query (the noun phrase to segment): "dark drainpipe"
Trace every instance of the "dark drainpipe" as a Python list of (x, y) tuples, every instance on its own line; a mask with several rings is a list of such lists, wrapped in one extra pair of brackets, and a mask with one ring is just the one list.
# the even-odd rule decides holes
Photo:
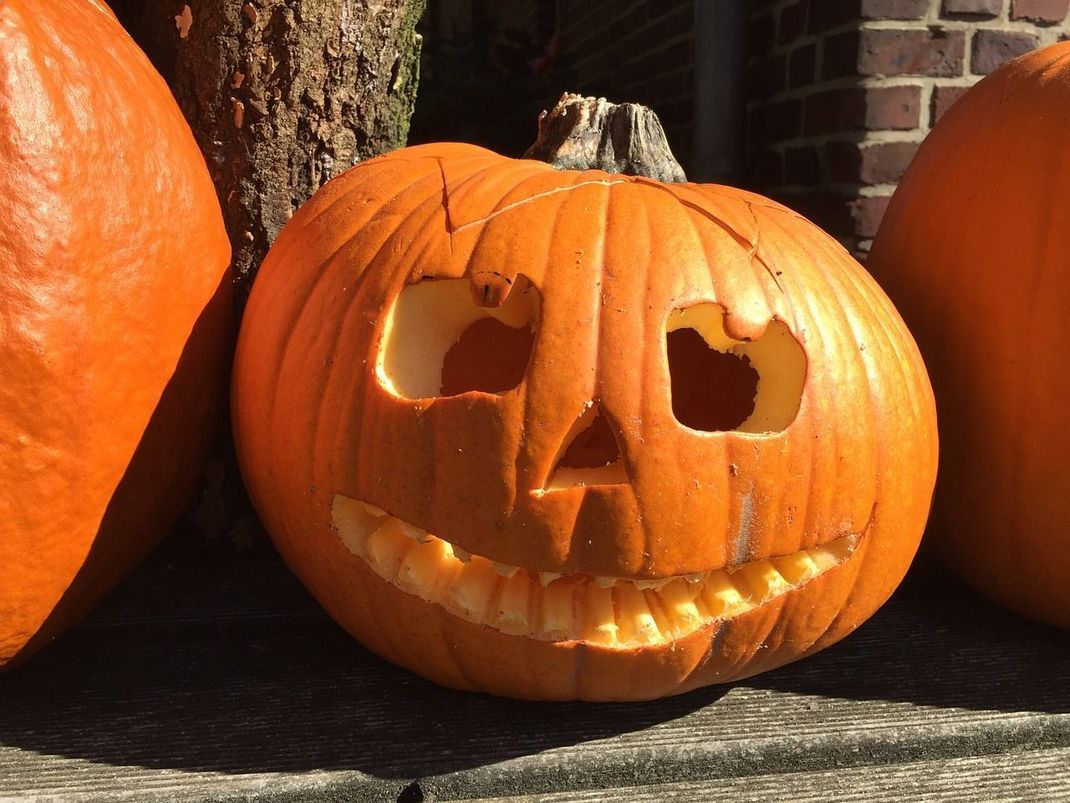
[(747, 0), (695, 0), (694, 88), (694, 148), (688, 178), (693, 181), (737, 184), (745, 179), (746, 155), (746, 62)]

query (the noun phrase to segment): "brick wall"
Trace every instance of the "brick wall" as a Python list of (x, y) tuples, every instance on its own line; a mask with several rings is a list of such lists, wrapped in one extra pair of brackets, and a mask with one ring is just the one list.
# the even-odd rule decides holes
[(855, 253), (864, 256), (898, 180), (932, 125), (969, 86), (1010, 58), (1070, 35), (1067, 19), (1070, 0), (754, 0), (748, 39), (750, 58), (749, 128), (755, 187), (802, 211), (836, 235)]
[(692, 132), (694, 85), (693, 59), (694, 45), (694, 2), (690, 0), (558, 0), (557, 20), (560, 43), (561, 73), (571, 79), (570, 90), (589, 95), (604, 96), (610, 100), (638, 102), (654, 109), (661, 119), (673, 151), (685, 168), (692, 149)]

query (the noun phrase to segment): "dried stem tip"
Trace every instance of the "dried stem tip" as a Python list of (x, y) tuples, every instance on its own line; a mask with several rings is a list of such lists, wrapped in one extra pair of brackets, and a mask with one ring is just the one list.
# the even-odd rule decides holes
[(602, 98), (586, 98), (565, 92), (553, 109), (540, 113), (538, 138), (523, 157), (544, 161), (559, 169), (572, 170), (598, 169), (613, 173), (641, 176), (665, 182), (685, 182), (687, 177), (671, 152), (662, 125), (652, 110), (635, 103), (613, 104)]

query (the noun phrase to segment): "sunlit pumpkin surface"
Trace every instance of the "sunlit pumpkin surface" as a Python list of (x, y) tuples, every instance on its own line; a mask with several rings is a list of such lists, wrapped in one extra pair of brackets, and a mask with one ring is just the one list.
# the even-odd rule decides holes
[(874, 244), (869, 264), (913, 328), (931, 369), (939, 409), (943, 412), (941, 473), (929, 538), (935, 552), (974, 589), (1025, 616), (1070, 630), (1070, 321), (1070, 42), (1061, 42), (1010, 61), (970, 90), (927, 137), (891, 202)]
[(852, 631), (885, 600), (907, 570), (928, 512), (936, 464), (935, 418), (929, 384), (915, 346), (886, 297), (841, 247), (798, 215), (759, 196), (725, 188), (554, 169), (542, 163), (507, 159), (471, 145), (433, 145), (407, 149), (360, 165), (327, 185), (287, 225), (262, 268), (247, 309), (235, 364), (234, 415), (239, 458), (254, 502), (284, 557), (333, 616), (372, 650), (443, 684), (521, 697), (548, 699), (645, 699), (761, 672), (829, 645)]
[(223, 414), (231, 332), (229, 278), (230, 248), (215, 191), (201, 152), (167, 85), (101, 0), (0, 0), (0, 669), (26, 658), (75, 622), (167, 533), (193, 494)]

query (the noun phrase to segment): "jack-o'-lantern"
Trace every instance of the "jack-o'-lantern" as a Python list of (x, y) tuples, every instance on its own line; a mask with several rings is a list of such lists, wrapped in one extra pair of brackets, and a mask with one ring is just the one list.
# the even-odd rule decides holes
[(879, 288), (835, 241), (783, 206), (742, 191), (590, 171), (557, 170), (537, 161), (509, 159), (471, 145), (439, 144), (408, 148), (360, 165), (327, 184), (287, 225), (261, 269), (247, 309), (235, 365), (233, 414), (239, 455), (252, 498), (283, 556), (334, 618), (374, 651), (442, 684), (518, 697), (595, 700), (652, 698), (769, 669), (838, 641), (874, 612), (901, 579), (916, 549), (929, 507), (936, 462), (935, 417), (929, 384), (913, 341)]

